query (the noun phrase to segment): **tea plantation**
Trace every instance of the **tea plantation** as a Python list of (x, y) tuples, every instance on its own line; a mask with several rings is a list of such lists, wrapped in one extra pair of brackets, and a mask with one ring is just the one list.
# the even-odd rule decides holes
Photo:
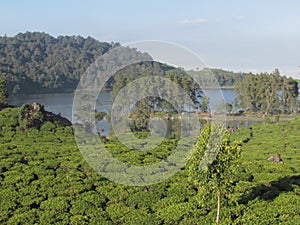
[[(102, 225), (125, 224), (139, 225), (182, 224), (214, 224), (216, 212), (216, 197), (208, 193), (199, 193), (188, 178), (188, 173), (186, 169), (182, 169), (174, 176), (158, 184), (142, 187), (132, 187), (113, 183), (94, 171), (85, 161), (77, 147), (71, 126), (64, 126), (57, 122), (44, 122), (39, 129), (34, 128), (26, 129), (20, 125), (20, 108), (7, 108), (0, 111), (0, 224), (98, 224)], [(242, 144), (242, 152), (233, 192), (223, 195), (221, 217), (221, 224), (299, 224), (300, 218), (300, 117), (292, 121), (277, 124), (261, 125), (255, 125), (241, 129), (231, 134), (231, 140), (240, 140)], [(126, 148), (114, 138), (106, 142), (107, 149), (119, 159), (135, 164), (154, 163), (169, 155), (176, 144), (176, 139), (167, 139), (150, 154)], [(284, 164), (269, 162), (268, 157), (281, 153)], [(205, 202), (202, 195), (206, 195)]]

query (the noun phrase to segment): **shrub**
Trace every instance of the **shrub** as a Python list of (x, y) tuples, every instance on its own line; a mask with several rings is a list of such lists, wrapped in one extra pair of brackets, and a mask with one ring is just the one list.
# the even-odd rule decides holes
[(40, 130), (43, 131), (54, 131), (56, 127), (56, 125), (48, 121), (46, 122), (41, 126)]
[(54, 197), (46, 200), (41, 203), (40, 208), (44, 210), (51, 210), (59, 212), (67, 212), (70, 207), (69, 198), (61, 196), (57, 196), (59, 197)]

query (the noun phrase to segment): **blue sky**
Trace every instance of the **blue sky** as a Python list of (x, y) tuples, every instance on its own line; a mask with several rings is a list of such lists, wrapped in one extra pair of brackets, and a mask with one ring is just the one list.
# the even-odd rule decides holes
[(116, 42), (124, 43), (143, 40), (159, 40), (175, 42), (196, 52), (210, 67), (227, 69), (235, 71), (270, 72), (278, 67), (282, 74), (299, 78), (300, 68), (300, 1), (284, 0), (253, 0), (227, 1), (221, 0), (217, 1), (211, 0), (204, 1), (162, 0), (141, 1), (133, 0), (122, 1), (112, 0), (102, 1), (84, 0), (86, 1), (72, 0), (67, 1), (59, 0), (44, 1), (38, 0), (9, 0), (0, 2), (0, 35), (12, 36), (20, 32), (33, 31), (42, 31), (55, 36), (62, 35), (74, 35), (91, 36), (101, 41)]

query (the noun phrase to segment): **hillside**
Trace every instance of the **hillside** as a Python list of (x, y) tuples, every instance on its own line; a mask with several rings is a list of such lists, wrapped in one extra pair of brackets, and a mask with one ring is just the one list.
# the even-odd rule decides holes
[[(121, 46), (117, 43), (108, 43), (98, 41), (90, 37), (84, 38), (80, 36), (59, 36), (56, 38), (45, 33), (35, 32), (28, 32), (24, 33), (20, 33), (13, 37), (4, 36), (0, 38), (0, 76), (5, 78), (7, 82), (10, 95), (12, 94), (43, 93), (73, 91), (77, 86), (81, 75), (85, 72), (89, 65), (95, 61), (100, 56), (116, 46)], [(240, 76), (243, 76), (243, 74), (217, 69), (211, 69), (219, 82), (221, 87), (232, 87)], [(194, 73), (198, 73), (206, 79), (210, 79), (207, 67), (201, 71), (194, 71)], [(166, 67), (161, 67), (160, 70), (169, 69)]]
[[(209, 195), (205, 202), (202, 197), (188, 180), (187, 172), (184, 168), (174, 176), (161, 183), (144, 187), (131, 187), (117, 184), (110, 181), (93, 171), (91, 167), (87, 164), (76, 146), (72, 131), (72, 127), (49, 121), (44, 123), (38, 128), (23, 129), (20, 125), (20, 108), (8, 108), (0, 111), (0, 142), (1, 156), (0, 165), (0, 224), (129, 224), (133, 225), (188, 224), (211, 224), (215, 222), (216, 206), (214, 197)], [(242, 155), (239, 172), (233, 194), (226, 196), (222, 204), (221, 218), (222, 224), (297, 224), (300, 218), (300, 165), (299, 143), (300, 118), (292, 121), (278, 124), (264, 125), (255, 125), (251, 127), (246, 127), (232, 134), (232, 138), (242, 140)], [(138, 165), (155, 163), (169, 155), (176, 144), (175, 139), (165, 139), (160, 146), (150, 152), (131, 150), (114, 139), (110, 139), (106, 144), (108, 151), (120, 160)], [(282, 164), (268, 162), (266, 158), (280, 152), (284, 161)]]
[(85, 38), (78, 36), (59, 36), (56, 38), (45, 33), (35, 32), (28, 32), (24, 33), (20, 33), (13, 37), (0, 37), (0, 76), (4, 77), (8, 82), (9, 94), (32, 93), (69, 91), (74, 89), (77, 85), (80, 77), (85, 71), (91, 63), (95, 61), (98, 57), (114, 47), (119, 46), (119, 43), (112, 43), (100, 42), (90, 37)]
[(234, 86), (238, 80), (248, 75), (248, 73), (244, 73), (240, 72), (241, 73), (236, 72), (228, 71), (222, 69), (208, 68), (204, 68), (203, 70), (197, 71), (189, 71), (190, 74), (199, 75), (200, 75), (205, 82), (206, 79), (209, 83), (209, 81), (211, 78), (212, 74), (214, 75), (216, 79), (219, 83), (219, 86), (225, 88), (234, 88)]

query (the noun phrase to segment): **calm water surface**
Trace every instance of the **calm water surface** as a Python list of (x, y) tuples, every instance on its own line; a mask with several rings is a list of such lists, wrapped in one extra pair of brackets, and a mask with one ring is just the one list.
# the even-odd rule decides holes
[[(56, 114), (60, 113), (64, 117), (72, 121), (72, 113), (73, 97), (73, 93), (58, 93), (54, 94), (47, 94), (31, 95), (13, 96), (9, 98), (9, 104), (11, 105), (20, 106), (25, 103), (31, 103), (36, 102), (41, 104), (45, 106), (45, 110), (52, 112)], [(110, 103), (111, 98), (109, 92), (104, 92), (100, 94), (99, 99), (102, 103), (101, 106), (96, 110), (100, 111), (104, 111), (108, 113), (110, 109), (111, 104)], [(233, 89), (223, 89), (222, 93), (226, 102), (228, 102), (232, 104), (236, 95)], [(103, 120), (97, 123), (98, 129), (104, 128), (105, 132), (102, 134), (107, 135), (109, 129), (109, 125), (107, 121)], [(207, 90), (207, 94), (212, 99), (214, 95), (219, 96), (216, 90)]]

